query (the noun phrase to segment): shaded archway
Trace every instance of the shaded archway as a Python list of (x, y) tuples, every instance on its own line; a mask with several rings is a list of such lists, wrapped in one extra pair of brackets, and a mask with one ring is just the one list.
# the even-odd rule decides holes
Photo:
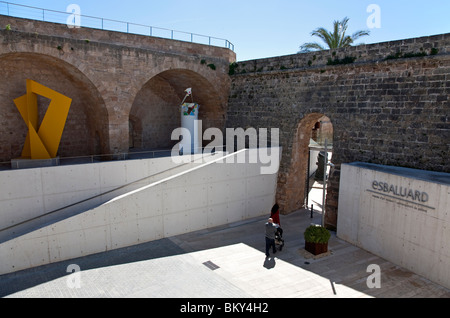
[[(171, 135), (172, 131), (181, 126), (180, 109), (180, 105), (185, 95), (185, 89), (192, 88), (192, 100), (200, 105), (199, 118), (202, 122), (203, 131), (208, 128), (212, 127), (216, 127), (222, 130), (225, 122), (225, 107), (213, 85), (205, 78), (201, 75), (193, 71), (185, 69), (172, 69), (160, 73), (149, 80), (141, 89), (137, 94), (130, 112), (129, 118), (130, 124), (130, 147), (145, 149), (170, 149), (178, 141), (171, 141)], [(191, 97), (187, 98), (186, 102), (191, 102)]]
[[(84, 156), (95, 154), (101, 154), (107, 151), (109, 145), (108, 130), (108, 119), (106, 107), (103, 100), (94, 84), (79, 70), (68, 63), (57, 58), (41, 54), (31, 53), (8, 53), (0, 56), (0, 67), (3, 79), (0, 83), (0, 117), (2, 121), (0, 127), (0, 161), (7, 161), (20, 157), (27, 132), (27, 128), (12, 100), (26, 94), (26, 79), (31, 79), (73, 99), (57, 155), (61, 157)], [(50, 102), (45, 97), (38, 97), (39, 117), (41, 121)]]
[(293, 139), (291, 155), (287, 174), (280, 173), (278, 184), (277, 199), (284, 213), (291, 213), (304, 207), (305, 201), (305, 190), (307, 190), (308, 166), (308, 160), (309, 148), (311, 141), (320, 145), (326, 138), (331, 146), (332, 140), (333, 130), (331, 122), (329, 118), (320, 113), (311, 113), (302, 118), (297, 126)]

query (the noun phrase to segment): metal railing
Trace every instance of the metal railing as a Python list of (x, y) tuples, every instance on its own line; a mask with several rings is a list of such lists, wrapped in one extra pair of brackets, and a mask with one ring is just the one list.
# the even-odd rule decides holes
[[(69, 165), (88, 164), (106, 162), (110, 161), (133, 160), (147, 159), (169, 157), (173, 156), (172, 149), (165, 149), (161, 150), (131, 150), (128, 152), (120, 152), (108, 154), (62, 157), (57, 157), (58, 166)], [(226, 151), (225, 146), (216, 146), (214, 147), (209, 147), (199, 148), (200, 153), (207, 154)], [(5, 170), (10, 170), (14, 169), (12, 166), (12, 160), (0, 162), (0, 171)]]
[(82, 27), (127, 33), (141, 35), (157, 37), (194, 43), (227, 48), (234, 51), (234, 45), (226, 39), (193, 33), (133, 23), (90, 16), (80, 14), (76, 14), (68, 12), (58, 11), (0, 1), (0, 15), (4, 15), (14, 17), (63, 24), (67, 24), (67, 20), (72, 16), (76, 16), (80, 18), (80, 27)]

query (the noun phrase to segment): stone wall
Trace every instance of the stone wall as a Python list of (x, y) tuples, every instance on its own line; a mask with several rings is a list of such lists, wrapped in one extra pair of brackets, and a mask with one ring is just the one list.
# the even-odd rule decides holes
[(280, 128), (280, 142), (283, 152), (278, 181), (277, 198), (285, 214), (296, 210), (303, 206), (307, 159), (307, 145), (316, 121), (324, 115), (330, 118), (334, 130), (333, 151), (333, 162), (336, 166), (331, 171), (327, 194), (327, 225), (336, 226), (340, 164), (358, 161), (435, 171), (450, 172), (450, 164), (448, 158), (450, 146), (449, 102), (450, 88), (450, 34), (352, 47), (345, 49), (315, 52), (240, 62), (234, 65), (227, 117), (227, 127)]
[(152, 36), (145, 36), (136, 34), (88, 28), (69, 28), (64, 24), (45, 22), (0, 15), (2, 30), (6, 24), (10, 25), (12, 31), (17, 31), (30, 33), (38, 35), (50, 35), (63, 38), (77, 40), (110, 44), (127, 47), (138, 47), (144, 49), (154, 50), (160, 52), (174, 53), (196, 55), (204, 57), (217, 58), (228, 60), (230, 63), (235, 61), (236, 57), (234, 52), (228, 49), (221, 47), (168, 39)]
[[(28, 129), (13, 101), (26, 93), (26, 79), (37, 79), (42, 84), (73, 99), (59, 148), (59, 154), (65, 156), (79, 156), (91, 154), (108, 153), (106, 122), (107, 115), (104, 103), (93, 85), (84, 80), (76, 70), (68, 65), (45, 56), (41, 56), (24, 53), (18, 53), (0, 57), (0, 69), (4, 80), (0, 82), (0, 161), (20, 157)], [(39, 120), (43, 119), (50, 101), (43, 97), (38, 97)], [(99, 135), (104, 142), (103, 146), (94, 142)], [(70, 77), (70, 82), (66, 81)]]
[[(230, 86), (229, 63), (235, 59), (235, 53), (229, 49), (167, 39), (85, 28), (69, 29), (66, 25), (16, 18), (0, 15), (0, 26), (11, 25), (11, 30), (0, 29), (0, 68), (3, 79), (0, 85), (0, 163), (19, 157), (27, 134), (27, 128), (12, 100), (26, 94), (25, 79), (32, 79), (73, 99), (66, 126), (64, 130), (58, 155), (64, 157), (98, 155), (125, 152), (137, 145), (144, 148), (167, 147), (171, 144), (170, 133), (174, 127), (180, 127), (179, 107), (186, 88), (192, 87), (195, 100), (202, 106), (201, 119), (205, 119), (203, 127), (224, 127), (227, 102)], [(39, 108), (44, 112), (47, 101), (43, 100)]]

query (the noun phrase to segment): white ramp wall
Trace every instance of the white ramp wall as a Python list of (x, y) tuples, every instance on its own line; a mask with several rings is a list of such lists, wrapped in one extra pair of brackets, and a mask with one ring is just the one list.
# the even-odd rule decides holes
[[(16, 225), (20, 223), (99, 195), (131, 183), (136, 183), (134, 187), (139, 187), (139, 180), (153, 176), (178, 166), (169, 158), (156, 158), (152, 159), (133, 160), (53, 167), (16, 170), (0, 171), (0, 230)], [(91, 207), (105, 200), (105, 196), (96, 198), (83, 204), (78, 204), (76, 208), (83, 210), (83, 206)], [(148, 180), (142, 180), (141, 185), (148, 184)]]
[(278, 167), (274, 174), (261, 174), (261, 164), (239, 163), (223, 163), (224, 159), (219, 159), (117, 197), (91, 210), (0, 244), (0, 274), (3, 274), (37, 266), (133, 245), (172, 236), (269, 214), (275, 199)]
[(395, 167), (384, 166), (364, 163), (342, 164), (341, 169), (339, 196), (339, 207), (337, 227), (337, 236), (364, 249), (427, 278), (450, 289), (450, 174)]

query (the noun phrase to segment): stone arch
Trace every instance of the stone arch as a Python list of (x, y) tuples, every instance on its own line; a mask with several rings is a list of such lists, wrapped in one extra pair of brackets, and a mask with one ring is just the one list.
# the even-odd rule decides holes
[[(293, 137), (291, 156), (288, 168), (286, 175), (279, 177), (279, 185), (277, 195), (277, 200), (285, 213), (291, 213), (304, 207), (306, 180), (307, 176), (308, 156), (310, 140), (313, 135), (314, 131), (318, 127), (317, 123), (321, 121), (327, 121), (328, 139), (333, 135), (332, 124), (328, 117), (327, 117), (322, 113), (310, 113), (302, 118), (298, 124)], [(284, 181), (284, 183), (280, 185), (280, 179)]]
[(226, 105), (223, 104), (217, 91), (208, 79), (194, 71), (186, 69), (173, 69), (160, 72), (144, 84), (136, 96), (129, 114), (130, 130), (130, 145), (134, 145), (135, 148), (148, 149), (155, 149), (159, 148), (168, 149), (178, 142), (171, 140), (171, 134), (174, 129), (180, 127), (181, 122), (180, 115), (180, 105), (185, 95), (186, 88), (192, 88), (193, 96), (187, 98), (186, 102), (191, 102), (192, 100), (200, 105), (199, 118), (202, 122), (202, 127), (203, 131), (211, 127), (216, 127), (223, 130), (225, 122)]
[[(108, 118), (107, 109), (99, 91), (86, 75), (74, 66), (63, 60), (45, 54), (20, 52), (0, 55), (0, 67), (4, 79), (0, 83), (0, 117), (2, 121), (0, 128), (1, 143), (0, 160), (5, 161), (20, 157), (27, 132), (27, 128), (14, 104), (13, 100), (26, 93), (26, 79), (32, 79), (71, 98), (72, 103), (62, 137), (58, 152), (59, 157), (84, 156), (88, 154), (101, 154), (107, 152), (109, 147)], [(40, 121), (45, 113), (49, 102), (45, 97), (38, 97)]]

